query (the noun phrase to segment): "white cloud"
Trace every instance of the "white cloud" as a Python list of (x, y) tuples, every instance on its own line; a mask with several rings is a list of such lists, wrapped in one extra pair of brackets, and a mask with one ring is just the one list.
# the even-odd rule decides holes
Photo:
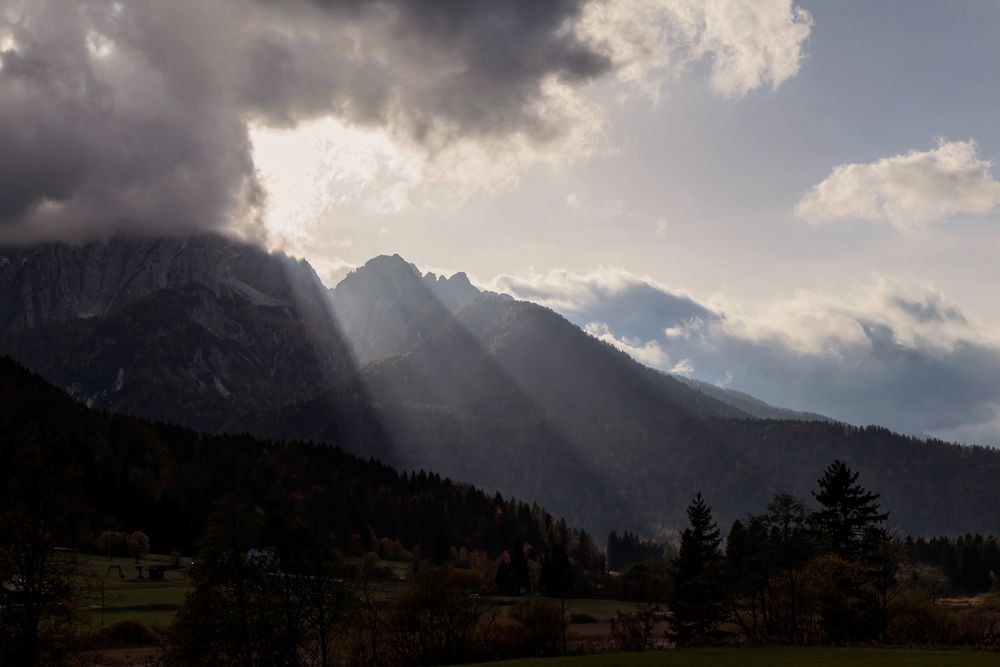
[(669, 229), (669, 224), (665, 218), (661, 217), (655, 221), (655, 235), (660, 238), (664, 238), (667, 236)]
[(729, 98), (739, 98), (756, 89), (766, 86), (776, 89), (799, 71), (803, 57), (803, 48), (812, 28), (812, 15), (789, 0), (598, 0), (588, 5), (577, 31), (587, 40), (599, 44), (617, 66), (618, 77), (623, 81), (637, 85), (655, 100), (665, 80), (684, 71), (697, 60), (708, 59), (711, 64), (710, 85), (718, 95)]
[(679, 375), (688, 376), (693, 376), (695, 370), (693, 364), (690, 359), (685, 358), (679, 361), (671, 368), (671, 372)]
[(669, 364), (670, 358), (663, 350), (659, 343), (655, 341), (639, 341), (632, 339), (617, 337), (612, 333), (607, 324), (600, 322), (590, 322), (583, 327), (585, 331), (596, 338), (603, 341), (628, 354), (640, 362), (649, 366), (661, 368)]
[(325, 286), (331, 288), (335, 286), (352, 271), (357, 268), (359, 264), (338, 258), (323, 260), (310, 260), (310, 263)]
[(829, 176), (810, 190), (796, 205), (795, 212), (802, 219), (813, 224), (856, 219), (888, 224), (905, 233), (962, 215), (977, 216), (989, 214), (1000, 204), (1000, 181), (995, 180), (991, 172), (992, 163), (980, 157), (977, 144), (972, 140), (951, 142), (939, 139), (936, 148), (925, 151), (914, 150), (866, 164), (845, 164), (835, 167)]
[(868, 282), (833, 293), (815, 290), (799, 290), (790, 296), (751, 306), (732, 304), (726, 308), (727, 318), (725, 324), (728, 333), (752, 341), (781, 340), (790, 350), (800, 354), (830, 354), (838, 348), (870, 342), (870, 334), (865, 325), (875, 324), (891, 329), (896, 343), (907, 347), (938, 350), (947, 352), (964, 343), (1000, 346), (1000, 332), (974, 326), (945, 294), (931, 284), (898, 280), (876, 274)]

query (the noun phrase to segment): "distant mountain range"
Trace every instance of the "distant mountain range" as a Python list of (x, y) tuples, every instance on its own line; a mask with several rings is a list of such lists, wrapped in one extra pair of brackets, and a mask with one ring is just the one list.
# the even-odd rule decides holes
[(785, 490), (806, 497), (826, 464), (838, 457), (861, 469), (863, 482), (880, 492), (897, 528), (922, 534), (1000, 530), (1000, 451), (920, 441), (876, 428), (856, 429), (816, 415), (778, 409), (748, 395), (650, 370), (544, 307), (476, 289), (463, 273), (448, 277), (423, 274), (399, 256), (376, 257), (328, 291), (307, 264), (215, 235), (179, 239), (119, 239), (80, 246), (53, 244), (34, 248), (0, 250), (0, 348), (94, 408), (132, 413), (212, 432), (247, 431), (273, 438), (293, 437), (329, 443), (406, 468), (426, 469), (544, 504), (549, 509), (602, 536), (615, 527), (662, 534), (682, 525), (685, 503), (700, 489), (715, 507), (724, 524), (766, 504), (770, 495)]

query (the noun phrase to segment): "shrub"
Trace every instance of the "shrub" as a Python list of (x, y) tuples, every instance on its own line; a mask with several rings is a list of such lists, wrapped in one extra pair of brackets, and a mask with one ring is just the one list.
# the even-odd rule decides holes
[(930, 596), (916, 592), (907, 592), (896, 599), (891, 607), (888, 632), (891, 638), (897, 642), (914, 645), (950, 644), (954, 642), (957, 631), (957, 619), (954, 612), (935, 603)]
[(110, 625), (107, 629), (107, 634), (113, 642), (134, 646), (144, 646), (157, 645), (159, 642), (159, 638), (153, 630), (145, 624), (140, 621), (134, 620), (120, 620)]
[(593, 615), (585, 613), (574, 612), (570, 614), (570, 618), (569, 622), (572, 624), (593, 624), (598, 622), (598, 619)]
[(487, 624), (483, 631), (485, 645), (491, 659), (505, 659), (521, 657), (527, 654), (529, 641), (527, 632), (523, 624), (516, 619), (500, 617)]
[(551, 601), (540, 598), (524, 598), (510, 608), (508, 617), (522, 623), (526, 633), (526, 650), (531, 655), (544, 656), (556, 654), (559, 650), (565, 628), (561, 608)]
[(611, 633), (620, 650), (629, 651), (642, 651), (651, 647), (653, 632), (663, 618), (662, 610), (659, 606), (648, 604), (638, 604), (635, 612), (616, 612), (616, 618), (611, 620)]

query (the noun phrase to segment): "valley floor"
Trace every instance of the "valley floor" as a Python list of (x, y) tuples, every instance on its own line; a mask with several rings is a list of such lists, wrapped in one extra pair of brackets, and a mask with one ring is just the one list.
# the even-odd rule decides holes
[(721, 648), (687, 649), (676, 651), (653, 651), (641, 653), (609, 653), (577, 657), (517, 660), (487, 663), (472, 667), (789, 667), (997, 667), (1000, 663), (1000, 653), (994, 652), (842, 648), (821, 648), (782, 647), (778, 648)]

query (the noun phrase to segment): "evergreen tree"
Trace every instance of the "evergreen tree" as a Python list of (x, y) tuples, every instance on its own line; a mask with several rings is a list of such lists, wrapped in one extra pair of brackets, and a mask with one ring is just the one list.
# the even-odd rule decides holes
[(531, 592), (531, 578), (527, 560), (525, 553), (525, 548), (524, 544), (521, 540), (517, 540), (512, 546), (510, 553), (510, 562), (509, 569), (512, 586), (512, 592), (515, 594), (521, 594), (521, 592)]
[(836, 460), (826, 468), (822, 477), (818, 480), (819, 490), (813, 494), (822, 507), (813, 517), (815, 524), (831, 550), (846, 560), (864, 559), (875, 554), (887, 536), (883, 524), (888, 517), (888, 513), (882, 513), (877, 502), (879, 495), (870, 492), (858, 483), (859, 473), (853, 471), (841, 461)]
[(711, 510), (699, 492), (687, 510), (689, 525), (682, 534), (679, 555), (673, 562), (675, 584), (672, 605), (673, 614), (672, 635), (677, 642), (682, 644), (712, 639), (723, 616), (723, 593), (721, 585), (722, 563), (720, 532)]
[(826, 468), (818, 483), (820, 489), (813, 494), (822, 507), (813, 516), (813, 521), (832, 555), (825, 566), (830, 574), (829, 585), (822, 596), (821, 621), (827, 636), (835, 641), (857, 641), (885, 637), (887, 620), (886, 610), (889, 593), (895, 586), (895, 553), (889, 546), (888, 535), (884, 525), (889, 514), (881, 512), (877, 501), (879, 496), (870, 492), (858, 483), (859, 474), (840, 461), (836, 460)]
[(563, 598), (571, 596), (575, 580), (574, 572), (564, 544), (555, 544), (550, 548), (543, 561), (539, 578), (539, 588), (548, 595), (555, 597)]
[(498, 563), (494, 581), (497, 591), (502, 594), (511, 594), (515, 592), (512, 580), (510, 567), (505, 559), (501, 558)]

